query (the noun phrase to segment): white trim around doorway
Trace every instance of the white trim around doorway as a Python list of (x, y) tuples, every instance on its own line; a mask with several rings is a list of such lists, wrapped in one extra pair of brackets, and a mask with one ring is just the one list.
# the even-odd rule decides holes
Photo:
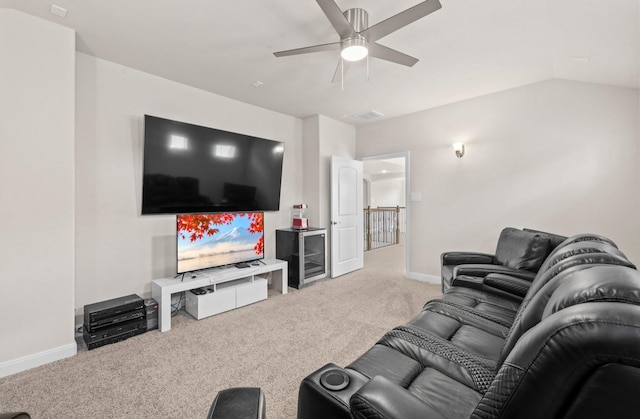
[(396, 158), (404, 158), (405, 164), (405, 204), (406, 210), (405, 214), (406, 222), (405, 249), (405, 277), (415, 279), (411, 270), (411, 225), (410, 227), (411, 219), (411, 214), (410, 212), (411, 208), (409, 196), (410, 196), (410, 151), (404, 151), (400, 152), (379, 155), (359, 157), (356, 159), (364, 162), (365, 161), (386, 160)]

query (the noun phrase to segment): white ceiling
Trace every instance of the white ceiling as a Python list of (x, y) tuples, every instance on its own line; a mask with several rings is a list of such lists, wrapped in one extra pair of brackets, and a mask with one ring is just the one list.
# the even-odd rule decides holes
[(404, 177), (405, 173), (405, 160), (402, 156), (401, 158), (394, 158), (370, 160), (363, 160), (363, 174), (366, 179), (376, 180), (380, 178), (391, 178)]
[[(68, 10), (66, 19), (50, 14), (52, 2), (45, 0), (0, 0), (0, 7), (11, 7), (75, 29), (78, 51), (245, 102), (301, 118), (321, 114), (357, 125), (363, 122), (353, 117), (374, 110), (388, 118), (551, 78), (560, 78), (635, 88), (639, 88), (640, 18), (639, 0), (441, 0), (443, 8), (381, 39), (379, 43), (418, 58), (420, 62), (410, 68), (372, 58), (369, 63), (370, 81), (366, 80), (365, 63), (358, 63), (346, 74), (343, 92), (339, 83), (330, 83), (338, 63), (338, 52), (331, 52), (276, 58), (272, 52), (338, 41), (338, 36), (315, 0), (54, 0), (55, 4)], [(418, 0), (335, 0), (342, 10), (356, 7), (368, 10), (370, 26), (416, 4)], [(251, 87), (256, 80), (264, 84), (260, 87)]]

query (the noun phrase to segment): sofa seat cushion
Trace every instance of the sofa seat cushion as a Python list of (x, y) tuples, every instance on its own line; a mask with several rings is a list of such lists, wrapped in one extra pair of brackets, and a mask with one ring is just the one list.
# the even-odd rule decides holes
[(458, 310), (451, 306), (435, 301), (426, 305), (423, 311), (406, 325), (418, 328), (423, 332), (449, 342), (453, 345), (464, 350), (473, 355), (487, 359), (496, 360), (502, 346), (505, 336), (508, 332), (508, 328), (487, 320), (470, 312)]
[(382, 345), (376, 344), (347, 367), (356, 371), (369, 378), (377, 376), (383, 376), (391, 382), (406, 388), (423, 369), (422, 365), (414, 359), (392, 348)]
[(517, 312), (520, 306), (520, 302), (513, 300), (508, 300), (484, 291), (462, 287), (452, 287), (447, 293), (442, 296), (440, 300), (447, 303), (458, 306), (466, 307), (479, 314), (484, 314), (490, 319), (506, 326), (510, 326), (515, 318)]
[(389, 347), (418, 362), (424, 368), (431, 367), (449, 376), (453, 379), (481, 393), (485, 391), (495, 374), (496, 361), (472, 354), (448, 341), (428, 333), (413, 325), (400, 326), (386, 333), (376, 344)]
[[(469, 414), (479, 399), (480, 395), (487, 389), (495, 374), (495, 366), (508, 328), (467, 310), (461, 310), (448, 304), (435, 301), (426, 305), (424, 310), (409, 323), (398, 327), (385, 334), (375, 345), (347, 367), (369, 378), (383, 377), (390, 382), (407, 389), (428, 404), (439, 399), (444, 401), (451, 393), (438, 384), (443, 380), (452, 383), (448, 386), (455, 393), (466, 394), (467, 405), (461, 410)], [(436, 381), (430, 381), (428, 377), (436, 377)], [(427, 395), (432, 396), (431, 402)], [(451, 417), (448, 413), (444, 417)]]
[[(477, 395), (471, 390), (462, 387), (458, 390), (456, 381), (450, 381), (443, 375), (442, 385), (435, 387), (430, 386), (423, 389), (418, 386), (413, 387), (409, 390), (390, 382), (381, 376), (375, 377), (356, 392), (350, 399), (351, 414), (348, 418), (369, 419), (396, 418), (400, 419), (417, 418), (442, 419), (468, 419), (472, 411), (468, 408), (474, 404), (474, 400)], [(449, 404), (444, 402), (450, 394), (459, 395), (465, 395), (456, 406), (451, 406), (451, 401), (456, 399), (449, 398)], [(420, 398), (411, 391), (420, 389)], [(297, 416), (301, 419), (307, 419), (307, 416)], [(332, 416), (325, 416), (317, 419), (324, 419)]]
[[(473, 373), (464, 366), (440, 357), (437, 353), (426, 350), (422, 344), (417, 345), (394, 335), (391, 332), (381, 339), (380, 343), (375, 345), (346, 368), (357, 372), (371, 378), (373, 382), (382, 378), (387, 385), (398, 386), (398, 391), (405, 391), (423, 402), (444, 419), (467, 418), (477, 405), (482, 395), (475, 387)], [(456, 406), (451, 405), (452, 398), (457, 398)], [(384, 396), (389, 398), (389, 393), (385, 388)], [(492, 377), (493, 373), (487, 372), (487, 377)], [(456, 365), (451, 370), (450, 365)], [(420, 362), (415, 358), (422, 358)]]
[(476, 327), (466, 325), (462, 325), (451, 339), (450, 341), (455, 345), (471, 353), (487, 359), (497, 359), (497, 358), (504, 343), (504, 336), (497, 336)]
[[(425, 368), (412, 383), (407, 390), (413, 394), (447, 418), (468, 418), (479, 402), (481, 398), (480, 393), (462, 384), (448, 376), (432, 368)], [(456, 400), (456, 403), (451, 403), (451, 400)]]

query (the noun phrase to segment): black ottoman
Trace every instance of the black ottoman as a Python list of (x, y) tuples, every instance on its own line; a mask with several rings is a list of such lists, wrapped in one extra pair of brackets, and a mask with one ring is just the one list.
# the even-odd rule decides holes
[(265, 398), (263, 393), (260, 388), (233, 388), (220, 391), (214, 400), (208, 414), (207, 419), (265, 419)]

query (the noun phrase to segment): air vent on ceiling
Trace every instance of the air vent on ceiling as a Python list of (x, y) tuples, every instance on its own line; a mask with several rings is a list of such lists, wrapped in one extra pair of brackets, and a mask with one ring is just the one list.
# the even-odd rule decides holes
[(60, 17), (65, 18), (68, 10), (55, 4), (52, 4), (50, 9), (50, 13)]
[(384, 116), (384, 114), (373, 109), (359, 114), (353, 115), (347, 115), (344, 117), (348, 118), (362, 122), (367, 122), (380, 118)]

